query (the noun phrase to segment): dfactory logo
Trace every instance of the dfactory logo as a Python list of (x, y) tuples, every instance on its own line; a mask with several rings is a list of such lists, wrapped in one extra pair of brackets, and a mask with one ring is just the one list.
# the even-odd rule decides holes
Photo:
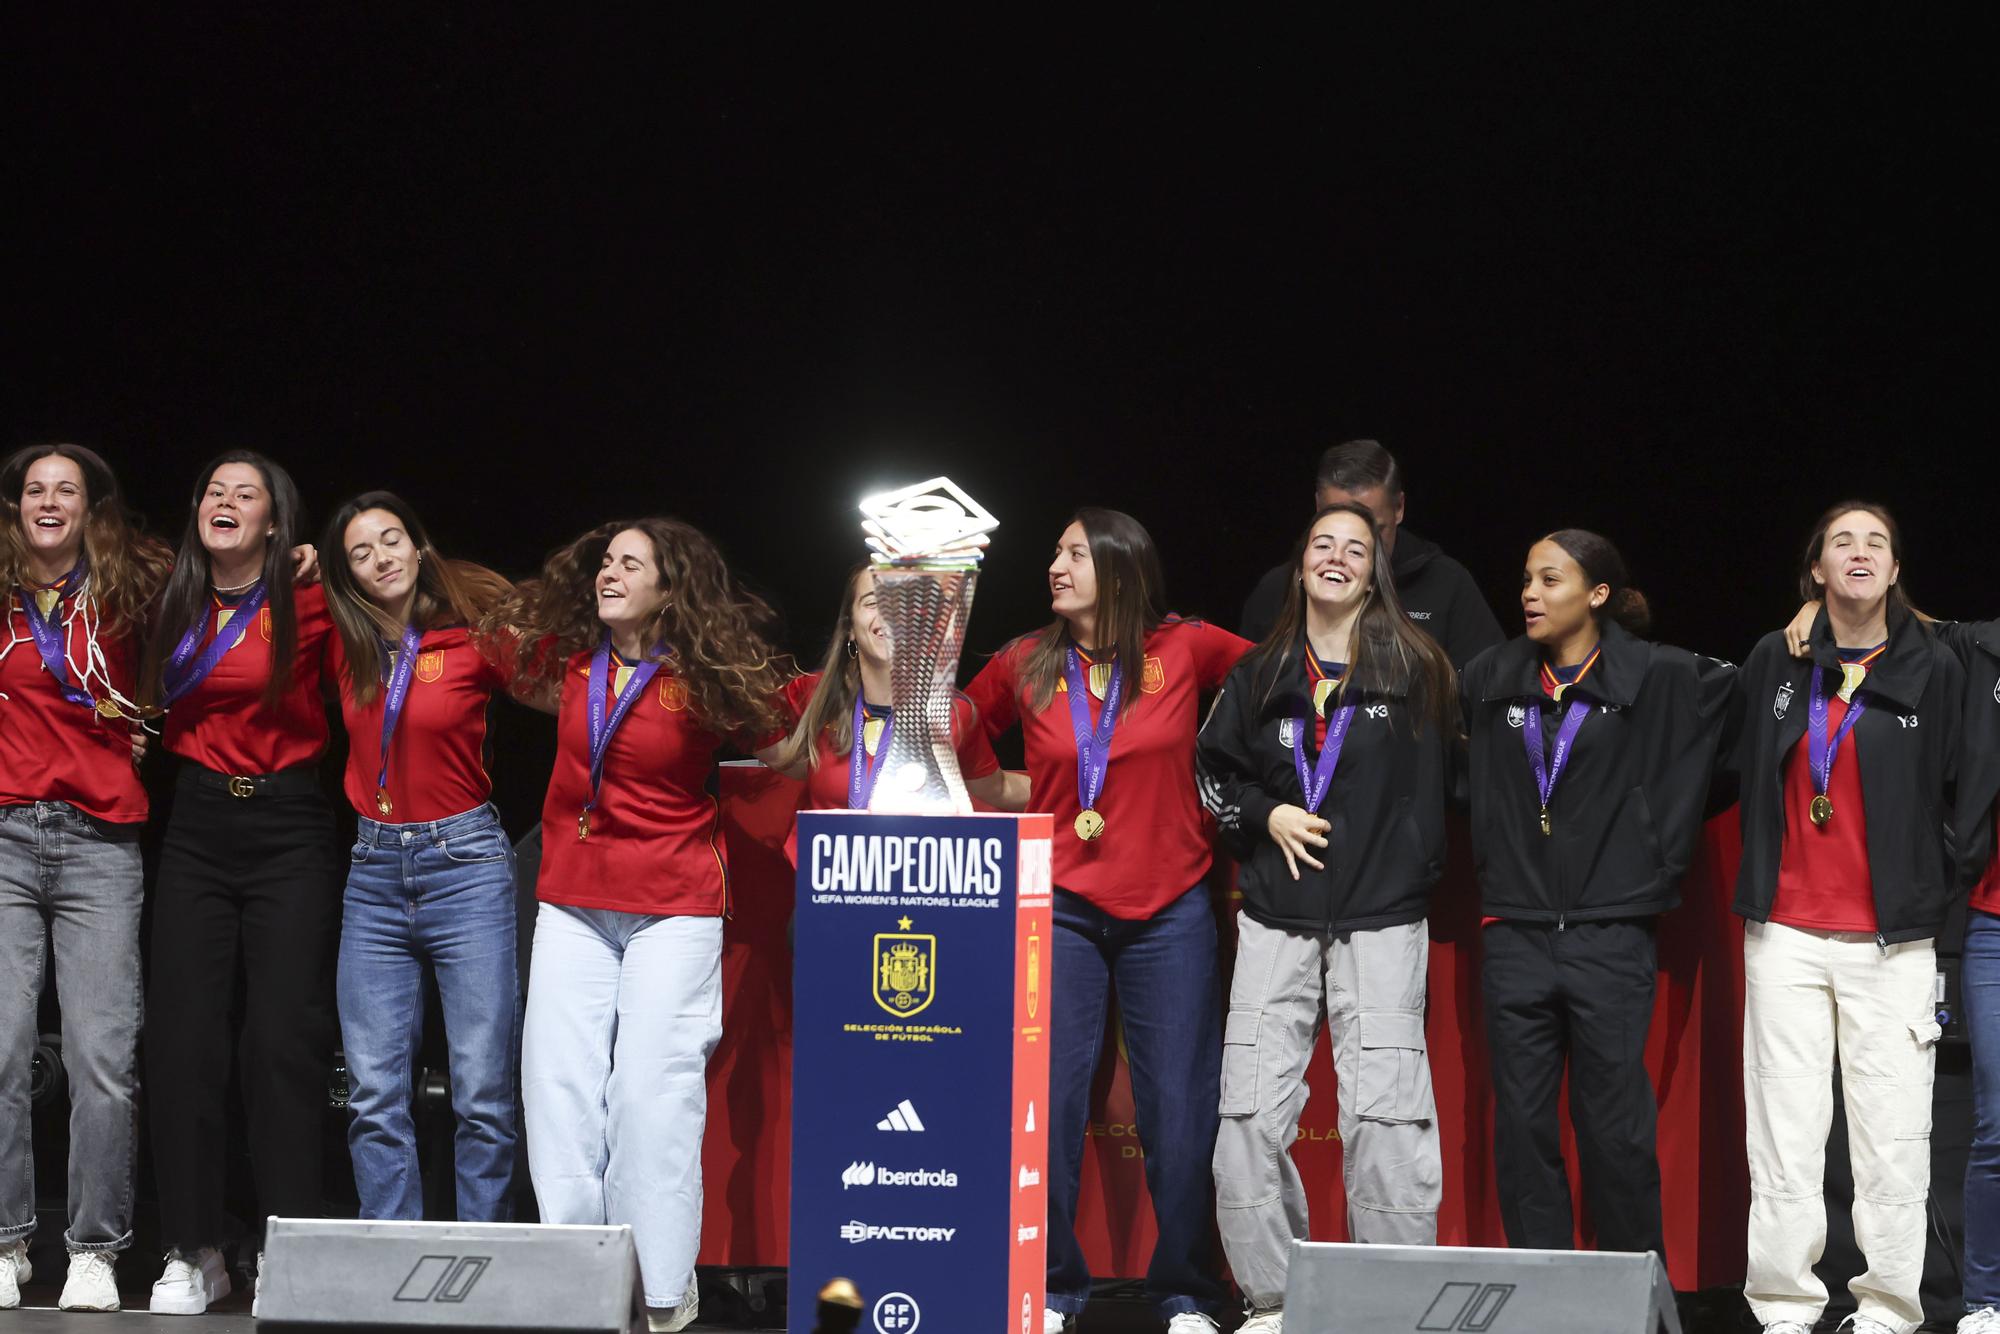
[(841, 1225), (841, 1238), (854, 1244), (872, 1241), (931, 1243), (952, 1241), (957, 1229), (952, 1227), (890, 1225), (874, 1225), (855, 1220)]

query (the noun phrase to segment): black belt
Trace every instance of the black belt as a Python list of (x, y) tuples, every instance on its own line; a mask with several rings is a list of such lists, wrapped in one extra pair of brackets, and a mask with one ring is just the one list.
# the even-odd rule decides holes
[(218, 772), (190, 762), (182, 765), (179, 781), (199, 789), (217, 791), (239, 798), (317, 795), (320, 790), (316, 766), (300, 766), (267, 775), (231, 775)]

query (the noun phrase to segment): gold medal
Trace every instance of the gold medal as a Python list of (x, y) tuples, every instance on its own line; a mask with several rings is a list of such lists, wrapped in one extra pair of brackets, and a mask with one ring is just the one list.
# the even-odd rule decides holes
[(1106, 827), (1106, 822), (1103, 816), (1094, 810), (1087, 809), (1080, 812), (1074, 823), (1075, 832), (1079, 838), (1087, 842), (1096, 840), (1102, 835)]
[(1539, 821), (1540, 829), (1544, 836), (1552, 836), (1552, 821), (1548, 810), (1545, 806), (1541, 811)]
[(52, 615), (55, 609), (60, 603), (62, 595), (60, 589), (41, 589), (34, 591), (34, 597), (41, 615), (45, 619)]
[(632, 666), (620, 664), (614, 668), (612, 676), (612, 693), (616, 696), (622, 696), (634, 670)]
[(885, 720), (879, 717), (869, 716), (863, 724), (863, 744), (867, 754), (871, 757), (877, 755), (885, 725)]
[(1851, 703), (1854, 691), (1865, 681), (1868, 673), (1867, 667), (1860, 663), (1841, 662), (1842, 684), (1837, 693), (1842, 701)]
[(1551, 700), (1556, 703), (1561, 703), (1564, 694), (1569, 687), (1571, 683), (1562, 682), (1555, 684), (1551, 692)]
[(112, 699), (107, 698), (96, 701), (95, 710), (98, 715), (107, 720), (116, 720), (124, 716), (119, 705)]
[(1816, 827), (1823, 827), (1829, 823), (1833, 816), (1833, 804), (1828, 796), (1821, 794), (1814, 797), (1809, 808), (1809, 818)]
[(588, 810), (584, 810), (579, 816), (578, 823), (578, 841), (583, 841), (587, 839), (590, 831), (590, 814)]
[(1332, 678), (1324, 678), (1315, 681), (1313, 691), (1313, 707), (1315, 715), (1324, 716), (1328, 700), (1338, 687), (1339, 682)]
[(1105, 698), (1109, 685), (1113, 664), (1107, 663), (1091, 663), (1088, 675), (1088, 687), (1092, 695), (1101, 701)]
[(378, 788), (375, 799), (376, 807), (380, 815), (386, 818), (393, 813), (393, 803), (385, 789)]

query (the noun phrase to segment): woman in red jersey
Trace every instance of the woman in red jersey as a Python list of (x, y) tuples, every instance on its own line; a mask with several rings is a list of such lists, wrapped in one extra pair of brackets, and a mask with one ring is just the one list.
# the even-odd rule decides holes
[[(875, 783), (877, 757), (884, 754), (895, 723), (891, 703), (891, 642), (877, 607), (874, 573), (865, 563), (851, 570), (844, 586), (841, 608), (819, 670), (793, 679), (786, 687), (786, 696), (800, 721), (773, 763), (777, 769), (804, 780), (800, 810), (865, 809)], [(960, 771), (971, 797), (999, 810), (1023, 810), (1030, 789), (1026, 776), (1002, 770), (970, 701), (961, 692), (952, 700), (951, 729)], [(796, 827), (787, 845), (795, 861)]]
[(71, 1088), (68, 1277), (59, 1303), (66, 1310), (118, 1310), (113, 1260), (131, 1241), (140, 996), (141, 831), (149, 806), (132, 761), (137, 634), (147, 605), (167, 570), (166, 548), (141, 538), (128, 518), (113, 473), (97, 453), (77, 445), (54, 444), (19, 449), (0, 464), (0, 583), (7, 595), (7, 636), (0, 648), (0, 977), (0, 1209), (0, 1310), (19, 1305), (19, 1284), (31, 1276), (26, 1245), (36, 1226), (30, 1111), (30, 1070), (37, 1039), (37, 1011), (48, 968), (44, 940), (51, 937), (62, 994), (63, 1057)]
[(319, 1128), (334, 1037), (329, 970), (337, 926), (332, 814), (315, 772), (330, 733), (320, 683), (334, 635), (321, 588), (295, 584), (293, 547), (304, 527), (300, 499), (286, 470), (256, 452), (232, 450), (201, 469), (172, 574), (159, 600), (145, 659), (146, 697), (167, 710), (163, 744), (181, 760), (156, 882), (145, 1054), (155, 1169), (168, 1262), (150, 1302), (155, 1314), (198, 1314), (230, 1288), (222, 1258), (226, 1088), (230, 1067), (232, 983), (240, 963), (245, 985), (238, 1058), (255, 1192), (264, 1215), (315, 1216), (322, 1210)]
[(544, 1221), (571, 1224), (629, 1223), (633, 1228), (650, 1322), (658, 1330), (682, 1330), (698, 1312), (694, 1272), (702, 1210), (700, 1154), (706, 1110), (705, 1067), (721, 1033), (720, 957), (729, 890), (716, 794), (718, 752), (733, 741), (771, 759), (783, 737), (783, 662), (764, 638), (770, 609), (738, 585), (712, 542), (685, 522), (651, 518), (603, 525), (550, 555), (539, 579), (523, 586), (488, 620), (515, 637), (518, 676), (559, 701), (557, 757), (544, 809), (537, 919), (523, 1038), (522, 1074), (531, 1172)]
[(1091, 1280), (1073, 1230), (1090, 1085), (1099, 1058), (1109, 992), (1117, 989), (1158, 1236), (1146, 1287), (1172, 1334), (1211, 1332), (1226, 1294), (1210, 1263), (1213, 1208), (1210, 1164), (1217, 1134), (1221, 1042), (1215, 920), (1205, 882), (1212, 855), (1193, 768), (1201, 696), (1216, 689), (1250, 644), (1225, 630), (1166, 613), (1160, 564), (1151, 537), (1137, 521), (1117, 511), (1086, 507), (1063, 532), (1048, 574), (1055, 620), (1008, 645), (982, 670), (967, 691), (991, 736), (1020, 724), (1032, 791), (1028, 808), (1056, 815), (1054, 859), (1055, 999), (1052, 1045), (1048, 1293), (1043, 1328), (1053, 1334), (1072, 1322), (1088, 1300)]
[(518, 1124), (515, 1089), (520, 1019), (513, 850), (492, 804), (485, 750), (492, 697), (506, 689), (508, 675), (473, 630), (511, 589), (492, 571), (440, 557), (410, 505), (389, 491), (371, 491), (342, 504), (326, 527), (326, 595), (341, 651), (340, 691), (349, 748), (343, 788), (359, 820), (344, 897), (337, 984), (343, 1048), (353, 1081), (348, 1139), (363, 1218), (418, 1219), (424, 1211), (411, 1100), (422, 1020), (424, 965), (433, 969), (444, 1016), (456, 1133), (457, 1220), (510, 1222)]

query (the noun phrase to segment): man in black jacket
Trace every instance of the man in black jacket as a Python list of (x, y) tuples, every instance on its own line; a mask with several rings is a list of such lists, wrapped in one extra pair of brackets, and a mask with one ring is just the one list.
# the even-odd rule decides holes
[[(1401, 527), (1406, 504), (1400, 470), (1393, 455), (1377, 441), (1363, 439), (1331, 446), (1321, 457), (1316, 478), (1315, 510), (1340, 502), (1360, 503), (1374, 514), (1391, 560), (1391, 575), (1409, 617), (1438, 641), (1457, 668), (1485, 648), (1503, 641), (1502, 629), (1467, 569), (1431, 541)], [(1283, 605), (1287, 584), (1297, 571), (1289, 561), (1265, 573), (1247, 600), (1240, 618), (1239, 633), (1257, 643), (1268, 636)]]

